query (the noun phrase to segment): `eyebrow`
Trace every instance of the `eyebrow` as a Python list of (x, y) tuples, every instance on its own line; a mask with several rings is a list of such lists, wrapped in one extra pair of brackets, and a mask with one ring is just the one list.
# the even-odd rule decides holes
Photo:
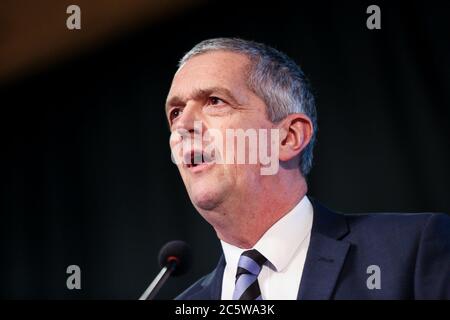
[[(190, 97), (195, 100), (199, 100), (214, 93), (225, 95), (227, 98), (231, 100), (231, 103), (237, 104), (237, 102), (234, 96), (229, 89), (222, 87), (210, 87), (206, 88), (200, 89), (195, 89)], [(182, 97), (178, 96), (173, 96), (167, 100), (165, 107), (166, 112), (169, 107), (175, 105), (183, 105), (187, 102)]]

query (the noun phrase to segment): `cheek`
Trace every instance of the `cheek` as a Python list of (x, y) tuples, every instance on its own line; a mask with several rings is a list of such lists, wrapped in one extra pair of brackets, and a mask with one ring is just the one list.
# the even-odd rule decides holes
[(177, 144), (181, 142), (182, 138), (181, 134), (177, 131), (172, 131), (169, 138), (169, 144), (171, 148)]
[(182, 168), (178, 165), (177, 167), (179, 171), (181, 177), (186, 188), (189, 190), (190, 186), (189, 185), (189, 181), (186, 174)]
[(176, 133), (172, 133), (169, 139), (169, 148), (170, 146), (171, 159), (172, 163), (177, 164), (178, 168), (179, 169), (180, 169), (179, 164), (182, 163), (182, 155), (183, 145), (182, 140), (180, 135)]
[(233, 174), (234, 180), (235, 187), (241, 190), (250, 190), (254, 189), (259, 186), (260, 169), (258, 165), (240, 164), (234, 166), (234, 170)]

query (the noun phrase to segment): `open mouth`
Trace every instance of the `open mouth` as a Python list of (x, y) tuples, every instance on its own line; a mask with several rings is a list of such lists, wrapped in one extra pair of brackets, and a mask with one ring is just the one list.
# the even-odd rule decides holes
[(211, 156), (204, 153), (200, 150), (193, 150), (189, 153), (185, 154), (184, 158), (186, 167), (190, 169), (193, 168), (197, 168), (202, 167), (206, 165), (212, 164), (214, 159)]

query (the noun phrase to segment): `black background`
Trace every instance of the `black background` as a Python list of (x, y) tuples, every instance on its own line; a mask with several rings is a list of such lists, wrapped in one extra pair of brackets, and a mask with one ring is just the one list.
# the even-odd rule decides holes
[[(213, 229), (193, 210), (175, 166), (171, 163), (168, 142), (169, 134), (164, 113), (164, 103), (178, 59), (196, 43), (207, 38), (223, 36), (236, 36), (263, 42), (282, 50), (298, 62), (310, 79), (316, 94), (319, 119), (319, 133), (314, 166), (309, 179), (310, 195), (336, 210), (350, 213), (386, 211), (416, 212), (423, 211), (450, 212), (450, 156), (448, 138), (450, 134), (450, 36), (449, 10), (444, 1), (314, 1), (278, 2), (267, 5), (261, 2), (226, 1), (203, 4), (165, 21), (142, 28), (96, 49), (1, 88), (1, 149), (0, 298), (111, 299), (137, 299), (158, 271), (156, 259), (160, 247), (168, 240), (185, 239), (194, 249), (194, 266), (188, 275), (170, 280), (160, 293), (159, 298), (172, 298), (196, 279), (214, 267), (220, 254), (220, 246)], [(82, 290), (66, 289), (66, 267), (72, 264), (80, 265), (82, 272)], [(381, 6), (382, 30), (366, 29), (366, 9), (371, 3)]]

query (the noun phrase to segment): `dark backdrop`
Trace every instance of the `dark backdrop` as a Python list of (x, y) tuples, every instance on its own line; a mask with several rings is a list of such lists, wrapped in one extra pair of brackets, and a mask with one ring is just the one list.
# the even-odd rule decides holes
[[(169, 135), (163, 110), (164, 102), (178, 59), (197, 42), (210, 37), (237, 36), (264, 42), (285, 52), (297, 61), (309, 77), (315, 90), (319, 117), (319, 133), (313, 170), (309, 178), (310, 194), (332, 208), (346, 212), (399, 211), (403, 212), (436, 211), (450, 212), (449, 126), (450, 114), (450, 27), (447, 7), (442, 2), (418, 1), (399, 2), (313, 1), (265, 5), (261, 2), (228, 1), (202, 5), (161, 22), (147, 26), (87, 53), (5, 86), (1, 90), (1, 155), (0, 296), (4, 298), (138, 298), (159, 269), (156, 260), (160, 246), (170, 239), (188, 240), (194, 250), (195, 263), (190, 274), (170, 281), (160, 294), (159, 298), (172, 298), (194, 280), (214, 267), (220, 254), (220, 245), (212, 228), (200, 218), (191, 205), (175, 167), (170, 160), (168, 141)], [(82, 290), (66, 289), (66, 267), (72, 264), (80, 265), (82, 272)], [(366, 7), (371, 4), (379, 4), (382, 14), (382, 30), (366, 29)]]

